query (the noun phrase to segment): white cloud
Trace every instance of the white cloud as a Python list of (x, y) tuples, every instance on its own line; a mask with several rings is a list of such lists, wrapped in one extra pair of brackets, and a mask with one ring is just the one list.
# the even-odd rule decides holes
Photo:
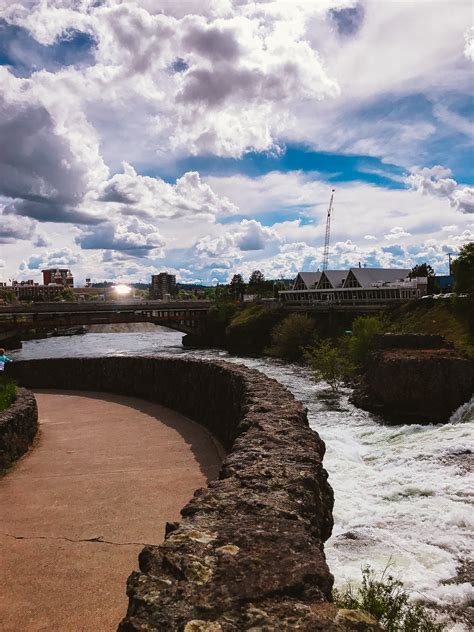
[(474, 61), (474, 28), (472, 25), (465, 33), (464, 38), (465, 36), (465, 40), (464, 55), (472, 61)]
[(396, 226), (398, 227), (393, 227), (388, 233), (384, 235), (385, 239), (390, 241), (391, 240), (398, 240), (402, 238), (411, 236), (411, 233), (407, 232), (401, 227)]
[(143, 221), (135, 217), (115, 223), (109, 222), (101, 224), (83, 232), (80, 236), (76, 238), (77, 243), (84, 249), (102, 249), (121, 250), (128, 251), (130, 255), (140, 253), (142, 256), (150, 253), (151, 250), (160, 249), (166, 244), (154, 225)]
[(269, 243), (274, 242), (278, 242), (279, 238), (277, 233), (274, 229), (264, 226), (259, 222), (255, 220), (242, 220), (240, 223), (226, 228), (225, 232), (217, 236), (213, 236), (207, 235), (199, 240), (196, 244), (196, 252), (202, 257), (208, 258), (217, 257), (230, 261), (236, 258), (241, 259), (244, 252), (264, 250)]
[(37, 223), (27, 218), (21, 218), (14, 215), (4, 214), (0, 212), (0, 244), (14, 243), (18, 240), (25, 240), (32, 239), (35, 233), (36, 225)]
[(57, 250), (50, 251), (46, 251), (37, 254), (31, 255), (28, 259), (23, 261), (19, 266), (21, 271), (38, 271), (44, 268), (55, 266), (68, 267), (72, 267), (80, 262), (80, 254), (74, 252), (69, 248), (65, 247)]
[(237, 207), (224, 197), (218, 197), (209, 185), (202, 182), (198, 172), (187, 172), (172, 185), (157, 177), (139, 176), (131, 165), (123, 163), (123, 173), (115, 175), (103, 184), (100, 190), (99, 197), (102, 202), (119, 204), (127, 214), (140, 214), (149, 218), (158, 219), (201, 219), (212, 221), (218, 215), (223, 216), (232, 214), (237, 212)]
[(412, 172), (405, 180), (409, 186), (423, 194), (429, 194), (448, 199), (454, 208), (464, 213), (474, 213), (474, 188), (458, 184), (455, 179), (448, 177), (452, 174), (450, 169), (438, 165), (431, 168), (424, 168), (412, 167)]

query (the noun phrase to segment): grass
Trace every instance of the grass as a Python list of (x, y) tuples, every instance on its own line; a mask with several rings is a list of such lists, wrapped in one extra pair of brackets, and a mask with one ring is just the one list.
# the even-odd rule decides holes
[(16, 397), (16, 386), (14, 382), (10, 380), (6, 380), (2, 377), (0, 377), (0, 412), (8, 407), (9, 407)]
[(409, 596), (401, 581), (388, 573), (389, 564), (379, 575), (369, 566), (364, 567), (362, 571), (362, 584), (355, 588), (351, 585), (344, 589), (334, 591), (334, 601), (339, 608), (362, 610), (370, 614), (377, 619), (386, 632), (443, 632), (446, 628), (444, 624), (436, 622), (426, 607), (421, 604), (410, 601)]
[(472, 324), (474, 320), (474, 310), (470, 301), (462, 300), (445, 300), (418, 301), (399, 307), (386, 314), (385, 331), (396, 333), (412, 333), (439, 334), (454, 345), (455, 349), (466, 356), (474, 358), (474, 330)]

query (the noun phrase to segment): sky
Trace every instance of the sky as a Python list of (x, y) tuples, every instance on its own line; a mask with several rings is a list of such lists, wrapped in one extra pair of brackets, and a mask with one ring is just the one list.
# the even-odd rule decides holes
[(328, 267), (409, 267), (427, 261), (439, 274), (448, 273), (448, 255), (474, 239), (474, 30), (471, 0), (7, 0), (0, 0), (0, 281), (32, 279), (39, 282), (42, 267), (70, 267), (79, 285), (88, 276), (95, 281), (150, 281), (151, 274), (166, 271), (176, 274), (179, 282), (213, 284), (260, 269), (268, 278), (293, 278), (299, 270), (316, 271), (322, 264), (326, 217), (331, 191), (335, 188)]

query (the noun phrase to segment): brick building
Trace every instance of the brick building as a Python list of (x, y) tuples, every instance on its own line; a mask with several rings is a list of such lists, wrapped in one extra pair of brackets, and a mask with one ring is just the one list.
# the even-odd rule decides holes
[(176, 276), (168, 273), (164, 272), (156, 275), (152, 275), (151, 289), (150, 296), (151, 299), (163, 299), (169, 296), (174, 296), (176, 293)]

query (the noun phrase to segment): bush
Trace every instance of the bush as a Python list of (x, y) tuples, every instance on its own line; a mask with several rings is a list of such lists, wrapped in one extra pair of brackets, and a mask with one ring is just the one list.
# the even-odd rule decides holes
[(350, 349), (352, 360), (356, 366), (364, 366), (367, 361), (369, 353), (372, 347), (372, 339), (374, 335), (382, 331), (382, 322), (380, 318), (376, 316), (367, 316), (365, 317), (359, 317), (354, 320), (352, 326), (352, 336), (350, 342)]
[(316, 346), (305, 351), (304, 356), (307, 363), (311, 368), (316, 381), (324, 380), (330, 385), (333, 391), (338, 391), (340, 387), (349, 380), (353, 373), (354, 368), (342, 346), (336, 346), (329, 340), (324, 340)]
[(14, 382), (10, 380), (6, 380), (2, 377), (0, 377), (0, 411), (5, 409), (15, 400), (16, 396), (16, 386)]
[(271, 333), (271, 346), (265, 351), (273, 356), (283, 358), (290, 361), (296, 361), (301, 359), (303, 355), (303, 348), (313, 343), (315, 324), (313, 320), (306, 315), (294, 313), (288, 316), (274, 327)]
[(378, 576), (370, 566), (365, 566), (362, 571), (362, 585), (354, 589), (350, 584), (345, 590), (333, 590), (334, 600), (337, 606), (342, 608), (363, 610), (376, 618), (387, 632), (441, 632), (446, 629), (444, 624), (436, 623), (430, 613), (422, 604), (410, 602), (408, 593), (404, 588), (402, 582), (387, 573), (388, 567)]
[(275, 325), (281, 318), (281, 314), (280, 310), (274, 309), (269, 309), (260, 305), (253, 305), (240, 310), (232, 320), (226, 331), (226, 346), (231, 352), (257, 354), (262, 352), (264, 348), (270, 344), (270, 333)]

